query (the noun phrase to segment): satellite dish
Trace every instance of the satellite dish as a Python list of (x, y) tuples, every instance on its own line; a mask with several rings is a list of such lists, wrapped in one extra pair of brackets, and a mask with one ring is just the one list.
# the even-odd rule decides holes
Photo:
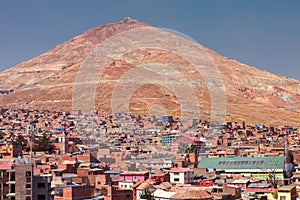
[(24, 164), (28, 164), (29, 163), (28, 158), (24, 158)]
[(21, 156), (19, 154), (17, 157), (17, 164), (20, 164), (21, 162)]

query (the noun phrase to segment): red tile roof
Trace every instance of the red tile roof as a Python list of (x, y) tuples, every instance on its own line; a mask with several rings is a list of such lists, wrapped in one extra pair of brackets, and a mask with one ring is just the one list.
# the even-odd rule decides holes
[(194, 171), (189, 168), (171, 168), (170, 172), (183, 172)]
[(7, 170), (11, 169), (12, 162), (7, 162), (3, 163), (0, 163), (0, 170)]
[(170, 198), (175, 199), (190, 199), (188, 200), (194, 199), (198, 199), (196, 200), (203, 199), (212, 199), (212, 195), (208, 193), (208, 192), (204, 190), (194, 189), (179, 189), (177, 188), (175, 192), (177, 193)]

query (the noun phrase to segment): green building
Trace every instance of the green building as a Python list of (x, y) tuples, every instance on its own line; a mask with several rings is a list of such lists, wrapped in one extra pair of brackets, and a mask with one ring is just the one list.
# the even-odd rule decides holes
[(215, 157), (203, 158), (198, 164), (198, 168), (205, 168), (210, 172), (215, 170), (219, 171), (223, 171), (228, 174), (242, 174), (246, 176), (250, 176), (255, 177), (261, 179), (265, 179), (270, 173), (275, 174), (277, 179), (284, 179), (284, 166), (285, 156), (273, 156), (271, 157)]

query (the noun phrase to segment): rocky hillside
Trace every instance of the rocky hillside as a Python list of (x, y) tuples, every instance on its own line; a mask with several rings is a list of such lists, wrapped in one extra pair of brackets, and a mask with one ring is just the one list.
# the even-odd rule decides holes
[[(96, 27), (60, 45), (43, 54), (0, 73), (0, 102), (2, 106), (12, 108), (44, 109), (53, 110), (72, 110), (72, 98), (74, 85), (78, 71), (84, 60), (97, 45), (110, 37), (128, 30), (149, 26), (140, 22), (129, 18), (126, 18), (117, 23)], [(300, 114), (300, 81), (269, 73), (222, 56), (211, 50), (204, 47), (207, 52), (217, 67), (226, 89), (226, 101), (227, 111), (226, 120), (244, 120), (250, 123), (264, 123), (270, 125), (298, 125)], [(143, 61), (150, 61), (171, 66), (175, 63), (185, 67), (178, 70), (185, 76), (193, 80), (203, 81), (201, 77), (195, 78), (191, 72), (193, 68), (188, 62), (178, 55), (171, 54), (167, 51), (156, 49), (136, 49), (117, 59), (106, 68), (97, 87), (95, 104), (97, 109), (111, 112), (111, 96), (117, 81), (127, 72)], [(129, 103), (131, 111), (145, 114), (155, 108), (153, 112), (164, 110), (168, 113), (178, 115), (180, 104), (175, 94), (167, 88), (154, 84), (145, 84), (137, 89), (132, 95)], [(201, 118), (210, 119), (211, 97), (206, 86), (193, 88), (197, 97)]]

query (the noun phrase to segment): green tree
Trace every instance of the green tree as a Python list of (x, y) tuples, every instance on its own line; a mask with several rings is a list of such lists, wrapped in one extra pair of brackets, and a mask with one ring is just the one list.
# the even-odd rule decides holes
[(182, 153), (180, 154), (186, 153), (189, 148), (189, 145), (187, 143), (183, 142), (179, 142), (178, 147), (178, 153)]
[(141, 199), (154, 200), (154, 197), (151, 193), (147, 187), (145, 190), (143, 190), (140, 196)]
[(278, 191), (276, 190), (273, 194), (273, 198), (276, 199), (278, 198)]
[(0, 141), (2, 138), (3, 140), (6, 134), (2, 131), (0, 131)]
[(33, 151), (44, 151), (46, 153), (52, 153), (54, 150), (54, 146), (52, 142), (49, 140), (52, 138), (45, 133), (43, 133), (43, 135), (38, 137), (34, 139), (33, 147)]
[(19, 134), (18, 135), (18, 136), (13, 139), (12, 142), (13, 145), (21, 145), (23, 150), (26, 149), (28, 142), (28, 141), (23, 135)]
[(290, 162), (290, 163), (294, 163), (294, 158), (293, 154), (291, 150), (288, 150), (288, 155), (287, 155)]
[(196, 155), (197, 151), (197, 146), (193, 144), (191, 146), (186, 149), (186, 153), (195, 153)]

